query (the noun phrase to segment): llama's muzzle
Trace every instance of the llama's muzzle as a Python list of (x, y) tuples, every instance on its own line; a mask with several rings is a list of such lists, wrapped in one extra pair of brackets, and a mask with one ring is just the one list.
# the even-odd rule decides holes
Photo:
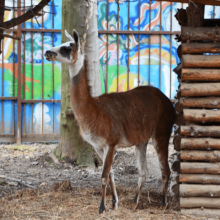
[(45, 55), (44, 53), (45, 58), (49, 61), (52, 61), (57, 55), (58, 54), (52, 51), (48, 51), (50, 50), (46, 51)]

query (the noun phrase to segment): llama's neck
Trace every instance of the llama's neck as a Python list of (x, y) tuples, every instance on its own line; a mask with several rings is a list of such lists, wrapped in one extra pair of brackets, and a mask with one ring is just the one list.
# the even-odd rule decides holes
[(69, 73), (70, 79), (74, 77), (75, 75), (79, 73), (79, 72), (83, 66), (84, 62), (84, 54), (81, 54), (79, 51), (78, 53), (78, 58), (76, 62), (77, 63), (75, 63), (71, 65), (69, 65)]
[(91, 96), (90, 92), (90, 88), (88, 84), (86, 69), (85, 65), (84, 64), (84, 56), (79, 58), (77, 62), (74, 67), (69, 67), (69, 71), (79, 71), (77, 72), (70, 72), (70, 97), (71, 103), (74, 113), (75, 116), (78, 121), (83, 120), (88, 117), (93, 115), (93, 118), (96, 112), (96, 108), (95, 101)]

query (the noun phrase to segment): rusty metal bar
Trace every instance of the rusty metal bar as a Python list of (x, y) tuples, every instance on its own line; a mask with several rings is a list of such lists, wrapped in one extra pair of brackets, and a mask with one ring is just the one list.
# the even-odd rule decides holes
[[(24, 32), (23, 31), (24, 43), (24, 47), (23, 45), (24, 50), (24, 54), (23, 57), (24, 55), (23, 70), (23, 99), (25, 99), (25, 80), (26, 72), (26, 68), (25, 64), (26, 64), (25, 60), (26, 60), (25, 50), (26, 46), (26, 41), (25, 43), (26, 36)], [(21, 135), (25, 134), (25, 126), (26, 128), (25, 121), (25, 107), (27, 106), (23, 105), (23, 113), (24, 111), (23, 116), (23, 134)], [(25, 4), (25, 1), (24, 2)], [(24, 24), (25, 26), (25, 23)]]
[[(2, 98), (6, 98), (4, 96), (4, 38), (2, 41), (2, 49), (3, 47), (2, 56)], [(2, 99), (2, 136), (4, 133), (4, 102)]]
[[(12, 81), (13, 92), (13, 96), (15, 96), (15, 70), (16, 72), (15, 68), (16, 70), (15, 65), (15, 40), (13, 40), (13, 74), (12, 72), (13, 76)], [(14, 101), (12, 101), (13, 114), (12, 121), (12, 132), (14, 135), (14, 129), (15, 131), (14, 125), (15, 127), (14, 118)], [(19, 29), (17, 33), (18, 35), (19, 33)], [(19, 44), (19, 42), (16, 43)], [(19, 51), (16, 52), (19, 53)], [(19, 61), (20, 60), (16, 61), (19, 62)], [(17, 68), (19, 68), (18, 65)], [(14, 5), (14, 2), (13, 3)], [(17, 104), (18, 106), (18, 103)]]
[[(33, 32), (31, 32), (31, 53), (32, 51), (31, 56), (31, 62), (32, 60), (31, 67), (31, 71), (32, 69), (31, 76), (32, 76), (31, 79), (31, 84), (32, 90), (31, 97), (33, 100), (33, 93), (34, 89), (33, 84), (33, 62), (34, 64), (33, 54), (34, 50), (33, 52)], [(32, 106), (31, 117), (31, 132), (33, 135), (33, 104), (30, 106)], [(31, 19), (31, 27), (33, 30), (33, 19)], [(32, 4), (32, 0), (31, 1), (31, 6)]]
[[(54, 72), (54, 62), (53, 60), (52, 67), (52, 74), (53, 78), (52, 76), (53, 84), (53, 100), (54, 98), (54, 79), (55, 81)], [(54, 115), (55, 107), (53, 102), (53, 135), (55, 132), (55, 122), (54, 118), (55, 114)], [(52, 10), (53, 16), (52, 23), (52, 27), (54, 30), (54, 0), (52, 2)], [(52, 44), (53, 44), (52, 46), (54, 47), (54, 32), (52, 32)]]
[[(26, 0), (24, 0), (23, 3), (23, 11), (25, 14), (26, 9), (25, 5), (26, 7)], [(24, 29), (26, 26), (26, 21), (22, 24), (24, 24)]]
[[(130, 30), (132, 31), (122, 30), (99, 30), (98, 33), (101, 34), (129, 34), (127, 35), (136, 34), (146, 34), (157, 35), (172, 34), (172, 35), (181, 34), (181, 31), (150, 31), (152, 30), (146, 31), (147, 30), (140, 31), (136, 31)], [(151, 28), (150, 26), (152, 25), (150, 25), (149, 28)]]
[[(19, 41), (17, 42), (18, 46), (18, 52), (17, 50), (18, 56), (18, 62), (17, 69), (18, 67), (17, 86), (17, 144), (20, 144), (21, 142), (21, 41)], [(21, 4), (21, 0), (19, 0), (17, 1), (18, 5), (18, 16), (22, 15), (21, 14), (21, 7), (20, 9)], [(17, 32), (19, 37), (21, 37), (21, 24), (17, 26), (18, 32)]]
[(58, 100), (52, 99), (53, 100), (49, 99), (44, 99), (40, 100), (32, 99), (23, 99), (22, 98), (21, 103), (42, 103), (40, 102), (45, 103), (60, 103), (61, 101), (62, 100)]
[[(24, 32), (37, 32), (42, 33), (40, 32), (47, 33), (51, 33), (49, 32), (56, 33), (61, 33), (61, 30), (57, 29), (47, 29), (41, 28), (43, 29), (29, 28), (21, 28), (21, 31)], [(7, 29), (7, 32), (17, 32), (17, 29)]]
[[(162, 39), (162, 35), (159, 35), (159, 89), (161, 89), (161, 63), (162, 65), (161, 60), (161, 54), (162, 54), (161, 52), (162, 48), (161, 50), (162, 44), (161, 46), (162, 42), (161, 43)], [(162, 2), (160, 2), (160, 32), (162, 28), (161, 29), (162, 25)]]
[[(128, 44), (128, 49), (127, 54), (128, 52), (127, 68), (127, 92), (129, 89), (129, 66), (130, 68), (129, 64), (130, 60), (129, 58), (130, 52), (129, 54), (130, 50), (130, 43), (129, 36), (130, 36), (128, 33), (127, 39), (128, 43), (127, 46)], [(130, 22), (130, 0), (128, 3), (128, 32), (130, 28), (129, 20)]]
[(0, 100), (17, 100), (17, 97), (13, 96), (15, 97), (0, 97)]
[(58, 134), (25, 134), (27, 135), (23, 135), (22, 138), (22, 142), (51, 142), (58, 141), (60, 139), (60, 135)]
[[(24, 53), (23, 57), (24, 55), (23, 71), (23, 99), (25, 99), (25, 83), (26, 69), (26, 65), (25, 67), (26, 61), (25, 63), (26, 59), (25, 53), (26, 43), (25, 41), (26, 37), (26, 32), (23, 32), (24, 42), (24, 46), (23, 44), (24, 49)], [(23, 129), (22, 129), (23, 131), (22, 136), (26, 133), (25, 131), (26, 127), (25, 120), (25, 111), (26, 107), (24, 103), (23, 108)], [(24, 6), (23, 10), (25, 13), (26, 7), (25, 9), (26, 1), (27, 0), (24, 0)], [(26, 22), (24, 22), (24, 28), (26, 31)]]
[[(41, 33), (42, 37), (42, 99), (44, 99), (44, 51), (43, 53), (44, 49), (44, 34), (43, 32)], [(44, 105), (42, 102), (42, 134), (44, 134)], [(43, 29), (44, 21), (44, 17), (42, 12), (42, 27)], [(43, 13), (43, 10), (42, 11)]]
[[(12, 56), (13, 62), (13, 74), (12, 72), (13, 76), (12, 81), (13, 93), (13, 97), (15, 92), (14, 91), (15, 87), (14, 89), (15, 79), (15, 40), (11, 40), (13, 41), (13, 58)], [(20, 30), (18, 30), (17, 35), (19, 31)]]
[[(117, 34), (117, 93), (118, 91), (119, 77), (119, 34)], [(119, 30), (119, 9), (120, 11), (119, 7), (119, 3), (116, 5), (118, 6), (117, 9), (117, 30)]]
[(215, 16), (215, 6), (213, 6), (213, 16), (212, 16), (214, 20)]
[[(108, 93), (108, 36), (106, 33), (106, 39), (107, 37), (106, 41), (107, 39), (107, 53), (106, 68), (106, 86), (105, 93)], [(109, 27), (109, 18), (108, 20), (109, 12), (109, 0), (107, 0), (107, 30)], [(112, 32), (108, 30), (110, 35)]]
[[(138, 34), (138, 85), (139, 87), (140, 75), (140, 34)], [(138, 18), (139, 16), (138, 21), (138, 31), (140, 31), (140, 16), (141, 4), (141, 0), (139, 0), (139, 11)]]
[[(171, 91), (172, 76), (172, 35), (170, 35), (170, 93), (169, 98), (171, 98), (172, 90)], [(173, 5), (171, 1), (170, 5), (171, 7), (170, 11), (171, 9), (170, 15), (171, 13), (170, 17), (170, 21), (171, 25), (170, 24), (171, 30), (169, 31), (172, 31), (172, 5)]]
[(47, 33), (51, 33), (49, 32), (56, 33), (61, 33), (61, 30), (55, 29), (45, 29), (41, 28), (43, 29), (28, 28), (22, 28), (21, 31), (32, 32), (37, 32), (42, 33), (40, 32)]
[[(13, 73), (12, 80), (13, 95), (13, 97), (15, 93), (14, 89), (15, 91), (15, 70), (16, 72), (15, 68), (16, 70), (15, 65), (15, 40), (13, 40), (13, 59), (12, 57), (13, 61), (13, 71), (12, 75)], [(14, 128), (15, 124), (14, 119), (14, 101), (11, 102), (13, 103), (12, 106), (13, 110), (12, 125), (12, 132), (14, 135)], [(17, 35), (19, 34), (18, 25), (17, 27)], [(15, 16), (15, 11), (13, 11), (13, 19)], [(14, 6), (14, 0), (13, 2), (13, 8)], [(12, 28), (15, 29), (15, 27)], [(18, 41), (17, 43), (19, 43)], [(17, 52), (18, 54), (18, 51)], [(17, 67), (18, 69), (18, 66)], [(18, 103), (17, 104), (18, 106)]]
[(147, 31), (149, 35), (149, 62), (148, 60), (149, 64), (148, 63), (149, 67), (148, 80), (148, 85), (150, 85), (150, 76), (151, 68), (150, 70), (151, 56), (151, 37), (150, 32), (154, 32), (152, 31), (151, 30), (151, 0), (150, 0), (149, 11), (150, 9), (149, 18), (149, 31)]
[[(176, 35), (174, 34), (179, 34), (182, 32), (180, 31), (145, 31), (147, 30), (139, 31), (141, 30), (137, 31), (131, 30), (132, 31), (122, 30), (98, 30), (98, 34), (156, 34), (171, 34)], [(21, 31), (24, 32), (37, 32), (42, 33), (40, 32), (47, 33), (61, 33), (61, 30), (53, 29), (41, 29), (25, 28), (21, 28)], [(15, 29), (8, 29), (7, 31), (17, 32), (17, 30)], [(149, 12), (149, 16), (151, 20), (151, 15)], [(149, 29), (151, 29), (151, 25), (150, 23)]]

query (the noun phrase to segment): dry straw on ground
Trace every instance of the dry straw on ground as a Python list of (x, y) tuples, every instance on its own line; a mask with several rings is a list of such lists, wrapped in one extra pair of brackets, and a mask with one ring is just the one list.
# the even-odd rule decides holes
[(134, 191), (127, 188), (118, 187), (119, 201), (120, 199), (119, 209), (115, 211), (111, 211), (111, 194), (109, 189), (107, 193), (107, 210), (104, 214), (98, 215), (98, 208), (101, 196), (100, 189), (88, 189), (72, 188), (70, 182), (66, 181), (54, 184), (50, 189), (42, 188), (35, 190), (22, 190), (18, 191), (14, 194), (5, 197), (1, 199), (0, 216), (1, 219), (20, 219), (18, 220), (29, 219), (33, 220), (36, 219), (91, 219), (146, 219), (187, 219), (184, 217), (179, 216), (178, 207), (177, 208), (175, 198), (169, 198), (170, 202), (166, 210), (165, 211), (160, 209), (161, 196), (152, 192), (143, 192), (141, 198), (137, 211), (133, 212), (129, 209), (134, 195)]

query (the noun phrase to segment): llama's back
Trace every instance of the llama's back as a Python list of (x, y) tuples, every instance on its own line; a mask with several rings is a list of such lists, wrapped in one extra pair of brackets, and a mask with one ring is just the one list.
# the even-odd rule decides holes
[(162, 126), (170, 132), (174, 122), (175, 116), (175, 110), (171, 102), (161, 91), (154, 87), (148, 86), (142, 86), (126, 92), (118, 93), (104, 94), (98, 98), (98, 107), (102, 108), (102, 112), (111, 119), (112, 123), (111, 124), (112, 128), (111, 129), (119, 132), (123, 130), (123, 132), (126, 136), (130, 143), (134, 145), (140, 143), (146, 142), (152, 135), (158, 124)]

